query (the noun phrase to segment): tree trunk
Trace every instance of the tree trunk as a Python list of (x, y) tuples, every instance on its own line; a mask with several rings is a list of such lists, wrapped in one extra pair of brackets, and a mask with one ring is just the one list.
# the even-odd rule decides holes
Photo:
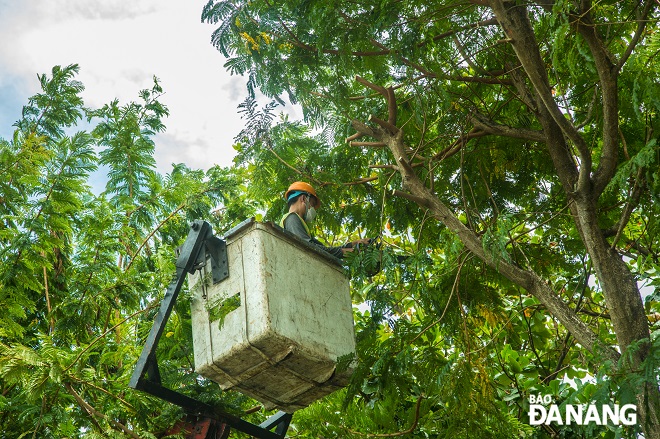
[[(594, 206), (589, 199), (577, 200), (578, 220), (583, 231), (583, 239), (604, 295), (619, 346), (625, 359), (621, 372), (644, 373), (640, 370), (643, 361), (648, 357), (649, 351), (650, 331), (641, 296), (635, 279), (628, 267), (616, 251), (609, 246), (599, 228)], [(646, 439), (660, 439), (660, 390), (650, 382), (637, 391), (638, 422), (642, 425)], [(635, 343), (640, 343), (630, 355), (626, 355), (626, 350)]]
[[(614, 174), (618, 152), (618, 101), (616, 71), (615, 65), (591, 22), (589, 1), (581, 2), (581, 11), (575, 17), (574, 26), (587, 43), (592, 54), (599, 77), (602, 91), (603, 123), (603, 146), (596, 171), (592, 169), (592, 153), (576, 128), (559, 108), (554, 100), (542, 57), (528, 15), (526, 6), (510, 1), (490, 0), (489, 4), (508, 38), (535, 92), (537, 116), (544, 129), (550, 154), (563, 187), (571, 200), (571, 212), (602, 289), (621, 353), (627, 358), (626, 351), (630, 346), (639, 343), (623, 370), (640, 373), (640, 366), (649, 353), (650, 332), (641, 296), (633, 275), (618, 253), (609, 245), (598, 225), (597, 206), (598, 198)], [(637, 391), (638, 422), (642, 425), (646, 438), (660, 439), (660, 392), (656, 386), (649, 383)], [(573, 144), (578, 153), (580, 166), (571, 168), (570, 162), (574, 162), (566, 145), (566, 138)], [(523, 86), (518, 79), (517, 88)], [(573, 329), (566, 327), (573, 334)]]

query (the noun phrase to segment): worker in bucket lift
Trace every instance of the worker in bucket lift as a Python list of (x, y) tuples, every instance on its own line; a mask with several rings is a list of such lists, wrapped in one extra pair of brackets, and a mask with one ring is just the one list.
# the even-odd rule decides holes
[(303, 182), (294, 182), (289, 187), (284, 195), (289, 209), (280, 222), (280, 226), (307, 242), (320, 247), (330, 254), (338, 258), (343, 258), (346, 253), (353, 251), (355, 246), (359, 244), (368, 244), (370, 239), (362, 239), (350, 242), (341, 247), (327, 247), (311, 236), (310, 227), (316, 216), (316, 212), (320, 205), (320, 200), (314, 189), (310, 184)]

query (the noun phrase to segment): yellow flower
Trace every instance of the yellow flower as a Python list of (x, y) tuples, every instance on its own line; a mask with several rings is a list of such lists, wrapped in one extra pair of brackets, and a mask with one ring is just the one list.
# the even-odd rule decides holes
[(264, 32), (260, 32), (260, 35), (263, 39), (266, 44), (270, 44), (271, 42), (272, 41), (270, 36)]
[(245, 41), (246, 49), (249, 51), (254, 50), (258, 51), (259, 49), (259, 43), (246, 32), (243, 32), (239, 34)]

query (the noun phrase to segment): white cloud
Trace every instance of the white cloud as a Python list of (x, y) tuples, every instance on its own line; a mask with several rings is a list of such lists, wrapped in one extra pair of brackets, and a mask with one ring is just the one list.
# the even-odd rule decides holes
[(167, 172), (171, 163), (182, 162), (193, 168), (207, 168), (217, 163), (227, 167), (234, 156), (233, 138), (244, 125), (235, 109), (244, 97), (245, 79), (230, 76), (223, 67), (224, 60), (219, 52), (210, 45), (210, 37), (215, 26), (201, 23), (201, 10), (207, 0), (143, 0), (139, 1), (115, 0), (26, 0), (16, 1), (0, 0), (0, 39), (4, 42), (0, 47), (0, 93), (11, 93), (11, 99), (0, 105), (0, 111), (11, 114), (2, 116), (0, 136), (7, 138), (9, 125), (20, 115), (20, 108), (7, 109), (7, 105), (14, 105), (17, 98), (22, 98), (21, 105), (38, 90), (36, 73), (49, 73), (53, 65), (80, 64), (79, 79), (86, 87), (83, 97), (87, 106), (96, 108), (116, 98), (122, 103), (138, 99), (139, 90), (152, 87), (152, 76), (158, 77), (165, 92), (161, 100), (170, 109), (170, 116), (165, 121), (167, 133), (156, 138), (158, 167), (163, 172)]

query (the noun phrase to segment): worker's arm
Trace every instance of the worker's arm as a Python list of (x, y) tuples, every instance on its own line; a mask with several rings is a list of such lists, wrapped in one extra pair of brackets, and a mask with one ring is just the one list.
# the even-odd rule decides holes
[(333, 256), (338, 258), (342, 258), (344, 253), (341, 247), (327, 247), (317, 240), (311, 237), (307, 232), (299, 216), (297, 215), (291, 214), (284, 220), (284, 228), (310, 244), (317, 246)]

